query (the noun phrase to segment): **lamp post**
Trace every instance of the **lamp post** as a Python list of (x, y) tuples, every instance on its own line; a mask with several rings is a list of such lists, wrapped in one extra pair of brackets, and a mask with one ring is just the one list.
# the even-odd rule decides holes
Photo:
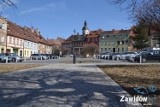
[(75, 48), (73, 46), (73, 64), (76, 64), (76, 59)]

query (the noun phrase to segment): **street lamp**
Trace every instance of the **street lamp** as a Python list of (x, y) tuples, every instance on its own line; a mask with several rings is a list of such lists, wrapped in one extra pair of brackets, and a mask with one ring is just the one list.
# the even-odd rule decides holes
[(73, 46), (73, 64), (77, 63), (76, 62), (76, 58), (75, 49)]

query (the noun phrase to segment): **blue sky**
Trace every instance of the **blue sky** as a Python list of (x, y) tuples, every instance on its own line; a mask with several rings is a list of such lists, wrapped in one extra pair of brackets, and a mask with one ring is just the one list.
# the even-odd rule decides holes
[(32, 26), (40, 29), (42, 35), (46, 38), (53, 38), (53, 39), (59, 36), (65, 38), (69, 37), (73, 33), (74, 29), (81, 34), (82, 32), (82, 28), (85, 20), (87, 21), (89, 30), (95, 30), (99, 29), (99, 28), (104, 30), (121, 29), (129, 29), (133, 24), (132, 20), (130, 19), (129, 18), (129, 14), (125, 11), (123, 11), (115, 6), (116, 5), (112, 5), (105, 0), (11, 0), (17, 5), (17, 9), (14, 9), (10, 7), (4, 9), (2, 13), (2, 15), (10, 20), (15, 23), (22, 26), (27, 26), (31, 27)]

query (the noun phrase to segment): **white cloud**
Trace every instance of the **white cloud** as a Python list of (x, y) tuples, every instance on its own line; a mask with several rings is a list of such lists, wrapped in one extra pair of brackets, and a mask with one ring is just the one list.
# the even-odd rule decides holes
[(21, 15), (28, 14), (34, 12), (44, 10), (46, 9), (42, 7), (43, 8), (34, 8), (21, 12), (20, 16)]
[(35, 12), (45, 10), (66, 10), (67, 8), (66, 3), (64, 2), (60, 2), (56, 3), (52, 2), (53, 3), (50, 3), (40, 7), (32, 8), (28, 10), (23, 11), (19, 14), (22, 15), (23, 15)]

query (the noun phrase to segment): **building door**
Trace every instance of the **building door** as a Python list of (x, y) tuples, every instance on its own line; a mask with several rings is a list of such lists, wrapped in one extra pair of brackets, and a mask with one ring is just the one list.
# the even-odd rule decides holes
[(20, 55), (22, 58), (22, 50), (20, 50)]
[(115, 48), (113, 48), (113, 52), (115, 52)]
[(12, 51), (9, 49), (7, 49), (6, 53), (10, 53)]
[(4, 49), (2, 47), (1, 52), (2, 53), (4, 53)]

